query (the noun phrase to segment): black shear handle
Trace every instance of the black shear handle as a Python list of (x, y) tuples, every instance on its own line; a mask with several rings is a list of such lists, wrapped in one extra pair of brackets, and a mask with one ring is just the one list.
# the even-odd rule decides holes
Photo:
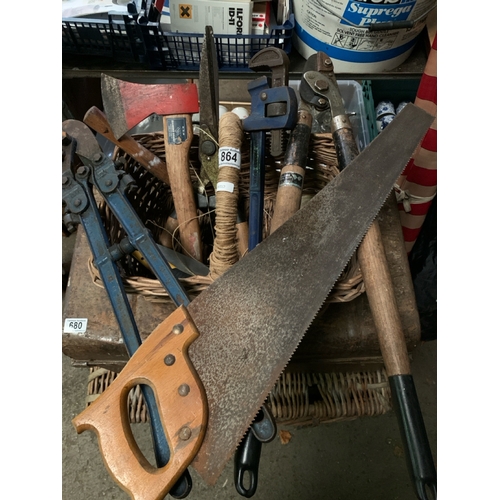
[(435, 500), (437, 496), (437, 475), (416, 391), (412, 375), (395, 375), (389, 377), (394, 409), (398, 420), (407, 460), (407, 465), (417, 496), (421, 500)]
[[(260, 440), (256, 438), (251, 429), (249, 429), (242, 442), (235, 453), (234, 481), (237, 492), (242, 496), (249, 498), (255, 494), (257, 487), (259, 466), (262, 444)], [(249, 482), (248, 486), (244, 485)]]

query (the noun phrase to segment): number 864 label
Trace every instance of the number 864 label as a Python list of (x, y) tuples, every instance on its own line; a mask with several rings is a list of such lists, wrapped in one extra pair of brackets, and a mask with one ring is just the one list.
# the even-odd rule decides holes
[(241, 154), (239, 149), (228, 147), (223, 147), (219, 149), (219, 168), (223, 166), (228, 166), (240, 169), (241, 161)]

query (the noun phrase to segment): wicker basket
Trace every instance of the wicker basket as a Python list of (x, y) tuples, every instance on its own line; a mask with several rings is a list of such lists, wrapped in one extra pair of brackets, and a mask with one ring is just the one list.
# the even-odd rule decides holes
[[(128, 155), (117, 148), (113, 157), (121, 159), (125, 171), (134, 177), (137, 187), (128, 197), (140, 218), (151, 231), (158, 242), (168, 216), (174, 208), (170, 188), (147, 171)], [(336, 154), (330, 134), (314, 134), (310, 141), (310, 157), (308, 162), (303, 191), (303, 202), (306, 202), (338, 174)], [(121, 260), (120, 267), (126, 292), (141, 294), (149, 300), (162, 302), (171, 300), (158, 279), (130, 255)], [(365, 291), (356, 255), (354, 255), (335, 285), (325, 303), (351, 301)], [(263, 238), (267, 237), (273, 213), (281, 165), (280, 160), (267, 154), (264, 202)], [(204, 251), (203, 260), (208, 266), (209, 256), (213, 248), (215, 215), (213, 210), (198, 211)], [(242, 147), (242, 160), (239, 189), (241, 194), (242, 204), (248, 212), (249, 168), (249, 139), (247, 135)], [(164, 161), (165, 157), (162, 132), (148, 134), (134, 135), (135, 139)], [(101, 205), (101, 211), (111, 244), (119, 242), (125, 235), (117, 220), (105, 205)], [(212, 283), (211, 277), (193, 276), (179, 279), (188, 294), (192, 299)], [(195, 136), (190, 152), (190, 161), (193, 186), (198, 184), (200, 172), (200, 164), (198, 158), (197, 136)], [(95, 284), (102, 287), (98, 271), (90, 260), (89, 269)], [(179, 241), (174, 233), (174, 249), (180, 251)], [(209, 183), (207, 195), (213, 195), (213, 189)]]
[[(284, 425), (306, 426), (334, 422), (384, 414), (391, 409), (390, 390), (387, 374), (384, 369), (370, 371), (338, 373), (282, 373), (268, 397), (267, 402), (277, 423)], [(117, 378), (117, 373), (98, 367), (92, 367), (89, 374), (86, 401), (88, 406)], [(129, 419), (131, 423), (143, 423), (149, 420), (147, 408), (139, 386), (135, 386), (129, 393), (128, 401)]]
[[(283, 373), (268, 397), (268, 403), (277, 422), (287, 424), (308, 425), (383, 414), (390, 409), (390, 391), (386, 372), (382, 368), (372, 371), (336, 373)], [(174, 209), (170, 188), (146, 171), (130, 157), (117, 148), (113, 159), (121, 158), (123, 169), (135, 178), (138, 187), (128, 197), (140, 217), (158, 242), (168, 215)], [(336, 154), (330, 134), (317, 134), (310, 137), (310, 153), (303, 192), (303, 202), (313, 196), (338, 174)], [(132, 257), (125, 257), (119, 265), (127, 293), (141, 294), (148, 300), (162, 302), (170, 301), (170, 297), (156, 278)], [(364, 285), (355, 254), (331, 292), (325, 303), (351, 301), (364, 292)], [(266, 155), (264, 238), (268, 235), (273, 214), (281, 164), (280, 159)], [(90, 372), (88, 386), (87, 405), (96, 399), (116, 377), (117, 373), (95, 366)], [(212, 210), (198, 210), (204, 248), (204, 262), (208, 265), (210, 253), (213, 247), (215, 214)], [(244, 207), (248, 210), (249, 164), (249, 136), (242, 145), (242, 160), (239, 189)], [(147, 410), (138, 386), (129, 395), (129, 418), (132, 423), (148, 421)], [(136, 140), (162, 159), (165, 158), (162, 132), (134, 136)], [(213, 278), (200, 276), (179, 279), (188, 294), (192, 299), (211, 284)], [(119, 242), (124, 236), (122, 228), (104, 204), (101, 211), (111, 243)], [(193, 186), (198, 183), (200, 172), (196, 135), (190, 151), (190, 161)], [(89, 270), (96, 285), (102, 286), (98, 272), (90, 259)], [(179, 250), (178, 242), (174, 235), (174, 249)]]

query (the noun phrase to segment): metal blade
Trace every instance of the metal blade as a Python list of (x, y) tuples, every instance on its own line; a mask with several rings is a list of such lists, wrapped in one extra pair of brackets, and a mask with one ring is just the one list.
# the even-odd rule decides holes
[(199, 111), (198, 92), (195, 83), (154, 84), (143, 84), (127, 82), (102, 73), (101, 78), (101, 92), (105, 114), (115, 137), (119, 139), (135, 126), (154, 113), (163, 116), (195, 113)]
[(189, 348), (189, 355), (204, 385), (208, 401), (209, 419), (205, 439), (192, 465), (208, 484), (214, 484), (313, 320), (318, 311), (390, 193), (395, 182), (433, 121), (433, 117), (415, 106), (409, 105), (340, 175), (335, 178), (304, 207), (188, 305), (188, 310), (200, 333), (200, 338)]
[(210, 181), (215, 188), (217, 184), (218, 170), (218, 135), (219, 113), (219, 83), (217, 54), (212, 27), (206, 26), (200, 62), (198, 89), (200, 108), (199, 114), (200, 118), (200, 136), (199, 157), (201, 164), (201, 178), (204, 183)]

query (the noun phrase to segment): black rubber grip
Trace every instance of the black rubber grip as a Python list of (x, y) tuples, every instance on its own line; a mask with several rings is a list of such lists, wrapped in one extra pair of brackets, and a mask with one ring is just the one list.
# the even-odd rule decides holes
[(341, 172), (352, 161), (359, 155), (359, 151), (352, 128), (342, 128), (333, 132), (333, 136), (338, 162), (338, 168)]
[[(234, 462), (234, 481), (237, 492), (242, 496), (249, 498), (253, 496), (257, 490), (259, 465), (261, 452), (262, 443), (257, 439), (253, 433), (249, 430), (240, 444), (235, 453)], [(249, 483), (248, 487), (244, 485), (247, 479)]]
[(425, 427), (412, 375), (395, 375), (389, 377), (394, 410), (397, 416), (409, 471), (418, 498), (422, 500), (432, 500), (437, 498), (437, 474)]

